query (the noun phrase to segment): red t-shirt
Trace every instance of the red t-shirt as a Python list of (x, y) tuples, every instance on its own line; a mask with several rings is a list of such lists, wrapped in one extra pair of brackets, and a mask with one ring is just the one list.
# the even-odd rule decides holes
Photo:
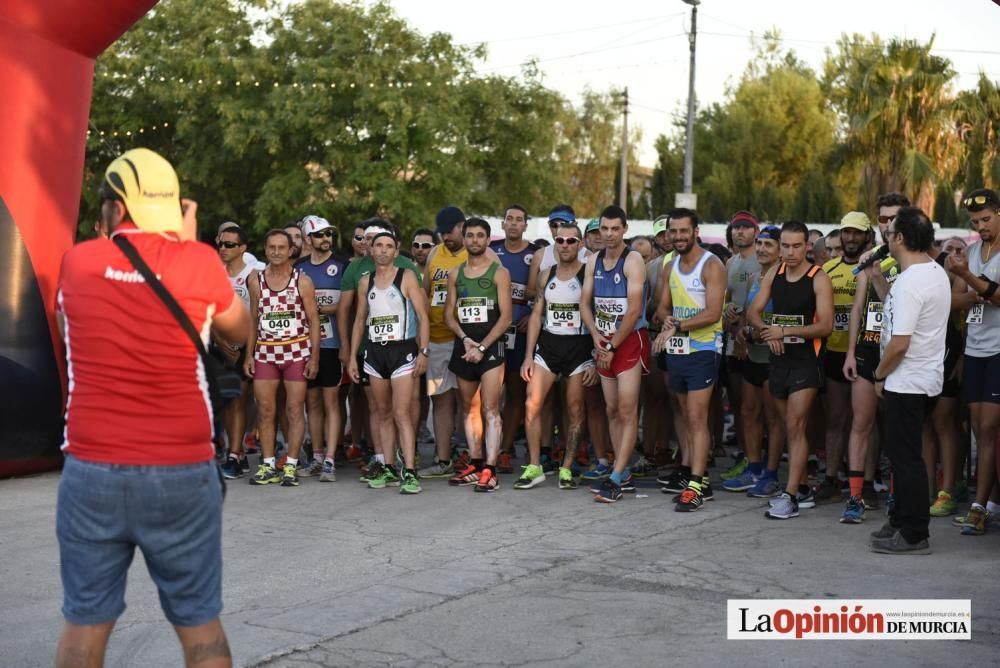
[[(213, 458), (211, 409), (206, 376), (196, 348), (168, 310), (112, 240), (101, 239), (84, 242), (70, 249), (63, 258), (58, 286), (57, 307), (65, 316), (68, 392), (63, 450), (83, 460), (126, 465), (174, 465), (204, 462)], [(125, 224), (118, 233), (128, 234), (133, 245), (187, 314), (207, 345), (212, 314), (226, 312), (235, 297), (223, 264), (210, 246), (196, 242), (182, 242), (168, 236), (140, 233), (133, 225)]]

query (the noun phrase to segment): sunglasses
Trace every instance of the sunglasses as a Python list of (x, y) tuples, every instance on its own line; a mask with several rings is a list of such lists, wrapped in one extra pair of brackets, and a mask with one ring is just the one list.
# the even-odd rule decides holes
[(559, 245), (577, 245), (581, 240), (575, 237), (571, 237), (556, 236), (554, 239), (555, 243)]
[(366, 240), (364, 235), (353, 235), (353, 240), (357, 242), (362, 242)]
[(881, 215), (877, 217), (879, 224), (890, 224), (896, 219), (896, 215), (886, 216)]
[(973, 205), (983, 205), (990, 201), (990, 198), (985, 195), (977, 195), (977, 196), (965, 198), (963, 201), (963, 205), (967, 208)]
[(320, 238), (325, 237), (332, 238), (334, 235), (332, 230), (324, 230), (319, 232), (313, 233), (309, 235), (312, 238)]
[(217, 247), (220, 248), (232, 249), (237, 247), (240, 245), (238, 242), (226, 241), (222, 241), (217, 244)]
[(430, 242), (418, 242), (414, 241), (411, 246), (415, 249), (427, 250), (433, 248), (434, 244)]

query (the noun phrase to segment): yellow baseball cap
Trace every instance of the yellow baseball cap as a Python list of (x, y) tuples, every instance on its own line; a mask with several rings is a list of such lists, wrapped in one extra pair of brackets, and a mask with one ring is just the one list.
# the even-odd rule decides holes
[(179, 183), (176, 173), (170, 163), (154, 151), (144, 148), (136, 148), (126, 152), (114, 160), (107, 168), (102, 191), (123, 202), (133, 222), (143, 231), (149, 233), (171, 232), (178, 233), (182, 231), (183, 216), (180, 203)]
[(869, 218), (865, 213), (857, 211), (851, 211), (844, 216), (840, 223), (840, 228), (851, 228), (866, 232), (871, 228), (871, 222)]

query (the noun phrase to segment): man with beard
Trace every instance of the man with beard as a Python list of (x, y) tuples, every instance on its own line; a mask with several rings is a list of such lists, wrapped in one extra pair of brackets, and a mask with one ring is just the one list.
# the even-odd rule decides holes
[[(840, 502), (841, 490), (837, 476), (843, 456), (849, 430), (844, 428), (851, 424), (851, 385), (843, 372), (848, 345), (850, 315), (856, 291), (856, 275), (853, 271), (870, 237), (871, 224), (866, 214), (855, 211), (845, 214), (840, 223), (841, 257), (829, 260), (822, 268), (830, 278), (833, 289), (834, 309), (834, 322), (833, 331), (827, 339), (824, 361), (825, 387), (824, 404), (826, 420), (825, 446), (827, 459), (825, 477), (816, 490), (816, 503)], [(863, 470), (847, 472), (849, 477), (856, 477), (859, 488), (863, 477)]]
[(534, 255), (539, 248), (523, 238), (528, 222), (528, 215), (523, 207), (513, 204), (506, 208), (502, 228), (506, 238), (491, 243), (490, 247), (497, 255), (502, 265), (509, 273), (511, 282), (513, 323), (505, 336), (505, 359), (506, 367), (504, 389), (503, 423), (509, 426), (502, 434), (501, 451), (497, 468), (500, 473), (511, 473), (513, 469), (511, 458), (517, 426), (524, 423), (526, 384), (520, 373), (527, 351), (527, 327), (531, 310), (528, 305), (527, 284)]
[[(852, 418), (850, 434), (848, 438), (848, 471), (863, 472), (860, 481), (856, 473), (851, 484), (850, 494), (840, 521), (849, 524), (862, 523), (866, 509), (877, 508), (877, 495), (874, 488), (874, 476), (877, 453), (877, 433), (873, 433), (878, 405), (878, 398), (875, 393), (874, 372), (880, 361), (880, 337), (882, 326), (882, 303), (898, 273), (896, 260), (889, 258), (880, 263), (876, 262), (857, 275), (855, 295), (850, 318), (847, 352), (843, 369), (845, 378), (851, 382), (851, 404)], [(902, 193), (891, 192), (880, 195), (877, 201), (878, 211), (878, 225), (883, 242), (887, 230), (900, 208), (911, 204)], [(861, 255), (860, 262), (864, 262), (872, 251)]]
[(644, 265), (639, 254), (628, 250), (624, 243), (628, 220), (623, 209), (613, 205), (605, 208), (600, 217), (600, 229), (605, 248), (588, 260), (581, 304), (581, 316), (595, 343), (597, 365), (605, 401), (615, 458), (613, 473), (594, 490), (596, 502), (613, 503), (621, 499), (624, 491), (636, 491), (632, 475), (628, 467), (638, 432), (638, 406), (642, 375), (649, 372), (650, 349), (644, 305), (648, 297)]
[[(307, 216), (303, 221), (303, 234), (309, 239), (311, 251), (298, 265), (299, 269), (313, 281), (321, 331), (318, 374), (307, 385), (307, 405), (309, 429), (313, 446), (313, 463), (301, 472), (304, 476), (320, 475), (320, 482), (336, 481), (334, 455), (342, 429), (342, 417), (340, 409), (339, 392), (343, 371), (339, 358), (340, 341), (336, 317), (340, 299), (340, 289), (345, 263), (332, 253), (334, 229), (327, 220), (317, 216)], [(325, 440), (325, 454), (322, 446)]]
[[(504, 377), (505, 333), (512, 320), (512, 309), (509, 274), (491, 253), (487, 254), (491, 231), (488, 222), (480, 218), (471, 218), (463, 224), (464, 245), (469, 258), (449, 274), (444, 316), (447, 327), (455, 336), (452, 355), (448, 367), (457, 378), (463, 413), (466, 438), (470, 448), (470, 464), (448, 481), (454, 485), (475, 484), (475, 492), (494, 492), (499, 486), (496, 468), (502, 434), (500, 399)], [(485, 461), (483, 455), (483, 440), (487, 449)]]
[[(807, 419), (814, 400), (823, 384), (821, 358), (823, 340), (833, 329), (833, 303), (831, 282), (822, 269), (806, 261), (809, 233), (805, 225), (794, 220), (783, 224), (781, 235), (782, 261), (779, 266), (771, 269), (761, 282), (760, 289), (749, 309), (748, 320), (760, 333), (759, 338), (768, 343), (770, 350), (769, 389), (777, 401), (779, 412), (784, 420), (789, 454), (788, 480), (784, 492), (769, 502), (770, 507), (765, 516), (772, 519), (787, 519), (798, 516), (800, 507), (809, 508), (815, 505), (813, 492), (806, 483), (808, 444), (806, 433)], [(769, 300), (774, 304), (770, 323), (764, 323), (763, 314)]]
[(300, 222), (294, 222), (286, 225), (283, 229), (288, 234), (292, 241), (292, 246), (290, 256), (290, 260), (293, 265), (300, 261), (304, 245), (304, 241)]
[(956, 307), (968, 309), (966, 345), (964, 359), (963, 398), (969, 405), (972, 430), (978, 445), (976, 498), (966, 517), (955, 518), (964, 535), (983, 535), (990, 515), (986, 506), (996, 480), (996, 445), (1000, 419), (1000, 307), (1000, 291), (1000, 246), (996, 243), (1000, 235), (1000, 198), (993, 190), (979, 189), (971, 192), (962, 201), (969, 214), (971, 222), (980, 235), (980, 240), (969, 246), (964, 256), (952, 255), (946, 260), (946, 268), (959, 277), (953, 290), (953, 302)]
[(685, 456), (690, 472), (685, 488), (679, 492), (675, 507), (676, 512), (694, 512), (713, 496), (706, 471), (711, 441), (709, 426), (709, 407), (717, 380), (722, 350), (722, 317), (726, 286), (726, 269), (718, 258), (698, 245), (698, 216), (693, 210), (680, 208), (670, 212), (669, 228), (675, 256), (673, 262), (666, 266), (661, 281), (663, 288), (656, 316), (664, 325), (654, 344), (654, 352), (666, 352), (662, 364), (668, 372), (668, 388), (677, 398), (685, 429), (687, 446)]

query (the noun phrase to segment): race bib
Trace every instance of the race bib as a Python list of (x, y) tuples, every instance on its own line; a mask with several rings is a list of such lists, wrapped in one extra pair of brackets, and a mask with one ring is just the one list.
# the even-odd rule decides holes
[(617, 316), (603, 311), (595, 311), (595, 324), (599, 332), (604, 335), (610, 337), (617, 331)]
[(978, 303), (973, 305), (969, 311), (966, 321), (969, 324), (983, 324), (984, 310), (985, 304)]
[[(800, 327), (804, 326), (804, 317), (801, 315), (792, 315), (772, 314), (772, 325), (780, 327)], [(805, 343), (805, 338), (798, 336), (785, 336), (782, 341), (787, 344), (800, 344)]]
[(834, 315), (834, 331), (841, 331), (845, 332), (849, 330), (849, 320), (851, 308), (851, 305), (836, 305)]
[(431, 306), (444, 306), (446, 302), (447, 292), (447, 284), (443, 285), (435, 285), (431, 298)]
[(330, 317), (326, 315), (320, 315), (319, 318), (321, 333), (321, 339), (331, 339), (334, 335), (334, 329)]
[(269, 334), (271, 338), (280, 339), (291, 338), (299, 332), (300, 326), (299, 320), (296, 316), (294, 311), (272, 311), (265, 314), (262, 321), (265, 331)]
[(581, 327), (581, 320), (579, 304), (546, 303), (546, 307), (548, 312), (548, 322), (555, 327), (579, 330)]
[(369, 335), (369, 339), (374, 342), (379, 343), (402, 340), (402, 334), (401, 327), (398, 315), (385, 315), (370, 318), (368, 323)]
[(881, 332), (883, 317), (883, 307), (881, 302), (870, 302), (867, 307), (865, 326), (866, 332)]
[(487, 322), (488, 305), (486, 297), (466, 297), (458, 300), (458, 319), (461, 324), (470, 324), (483, 323)]
[(516, 338), (516, 328), (512, 326), (512, 327), (505, 331), (505, 346), (507, 350), (512, 350), (515, 348)]
[(524, 303), (526, 296), (526, 285), (512, 282), (511, 285), (512, 297), (512, 301), (518, 303)]
[(691, 353), (690, 344), (690, 335), (678, 333), (667, 338), (666, 354), (673, 355), (687, 355)]

